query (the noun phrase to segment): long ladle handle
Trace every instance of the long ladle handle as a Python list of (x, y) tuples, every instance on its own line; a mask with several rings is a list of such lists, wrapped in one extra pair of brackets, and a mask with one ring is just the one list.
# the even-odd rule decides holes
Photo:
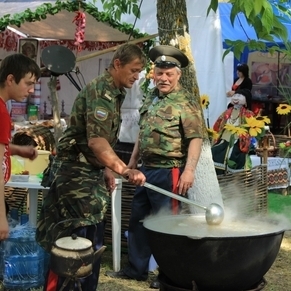
[(147, 182), (145, 182), (143, 186), (150, 189), (165, 195), (177, 200), (181, 201), (182, 202), (196, 206), (205, 210), (208, 208), (206, 207), (201, 205), (188, 199), (181, 196), (182, 195), (175, 194), (173, 193), (156, 186), (151, 184)]

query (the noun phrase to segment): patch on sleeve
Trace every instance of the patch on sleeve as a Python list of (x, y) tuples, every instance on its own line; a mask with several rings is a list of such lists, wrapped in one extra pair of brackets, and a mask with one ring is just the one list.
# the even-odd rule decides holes
[(108, 112), (105, 108), (101, 107), (96, 107), (95, 110), (94, 115), (97, 120), (102, 120), (102, 121), (106, 120), (108, 116)]

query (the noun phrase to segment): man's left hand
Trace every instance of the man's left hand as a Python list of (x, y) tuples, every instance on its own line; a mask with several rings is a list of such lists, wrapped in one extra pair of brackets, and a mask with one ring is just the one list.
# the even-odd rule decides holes
[(177, 187), (178, 189), (178, 194), (185, 196), (188, 190), (192, 187), (194, 180), (194, 174), (192, 171), (188, 170), (184, 170), (180, 177)]

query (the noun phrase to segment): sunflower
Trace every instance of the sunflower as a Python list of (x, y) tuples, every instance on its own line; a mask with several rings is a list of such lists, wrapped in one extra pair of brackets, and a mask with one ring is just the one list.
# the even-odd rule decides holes
[(271, 122), (269, 117), (265, 116), (256, 116), (255, 118), (257, 119), (255, 120), (262, 121), (266, 124), (270, 124)]
[(208, 128), (207, 127), (207, 131), (210, 138), (216, 140), (217, 139), (219, 135), (215, 130)]
[(249, 132), (248, 131), (246, 128), (237, 126), (231, 124), (227, 124), (223, 127), (227, 130), (231, 132), (231, 134), (235, 134), (239, 136), (243, 135)]
[(281, 115), (286, 115), (290, 113), (291, 111), (291, 106), (287, 104), (278, 104), (280, 105), (276, 108), (276, 112)]
[(204, 94), (200, 96), (200, 102), (202, 109), (207, 109), (210, 103), (209, 98), (209, 96), (205, 94)]
[(264, 120), (260, 119), (257, 119), (256, 117), (250, 116), (252, 117), (247, 117), (245, 118), (246, 124), (243, 125), (246, 127), (254, 128), (257, 127), (263, 128), (265, 125), (265, 124)]
[(265, 124), (264, 121), (260, 120), (258, 120), (254, 117), (253, 116), (251, 117), (246, 118), (246, 124), (242, 125), (245, 127), (247, 127), (249, 128), (249, 132), (250, 136), (255, 137), (261, 134), (263, 130)]
[(237, 129), (236, 134), (240, 136), (240, 135), (244, 135), (248, 132), (246, 128), (241, 127), (237, 127)]
[(229, 131), (233, 134), (236, 134), (238, 130), (238, 127), (232, 124), (225, 124), (224, 129)]

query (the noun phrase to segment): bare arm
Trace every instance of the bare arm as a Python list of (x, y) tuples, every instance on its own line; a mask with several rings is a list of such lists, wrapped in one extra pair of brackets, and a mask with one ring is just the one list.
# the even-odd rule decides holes
[(130, 159), (128, 165), (128, 167), (133, 169), (136, 168), (137, 168), (138, 161), (140, 157), (139, 152), (139, 138), (137, 138), (137, 139), (134, 146)]
[(189, 188), (193, 186), (194, 180), (194, 176), (197, 164), (200, 156), (202, 144), (203, 140), (200, 138), (195, 138), (193, 139), (192, 139), (189, 145), (188, 152), (187, 160), (186, 163), (185, 168), (180, 178), (178, 185), (178, 193), (184, 195), (186, 194)]
[(9, 148), (11, 152), (11, 155), (16, 155), (33, 160), (37, 157), (38, 154), (36, 149), (32, 146), (22, 146), (11, 144), (9, 144)]
[(145, 183), (145, 178), (143, 174), (139, 171), (130, 169), (123, 161), (119, 159), (119, 158), (111, 147), (107, 140), (104, 138), (91, 138), (88, 143), (88, 145), (100, 163), (107, 167), (111, 170), (122, 176), (127, 178), (129, 182), (137, 185), (141, 185)]
[(4, 201), (5, 195), (5, 191), (4, 174), (2, 168), (3, 161), (4, 157), (4, 151), (5, 147), (4, 144), (0, 144), (0, 159), (1, 163), (0, 178), (0, 240), (4, 240), (4, 239), (8, 238), (9, 229), (8, 222), (6, 216), (5, 202)]

